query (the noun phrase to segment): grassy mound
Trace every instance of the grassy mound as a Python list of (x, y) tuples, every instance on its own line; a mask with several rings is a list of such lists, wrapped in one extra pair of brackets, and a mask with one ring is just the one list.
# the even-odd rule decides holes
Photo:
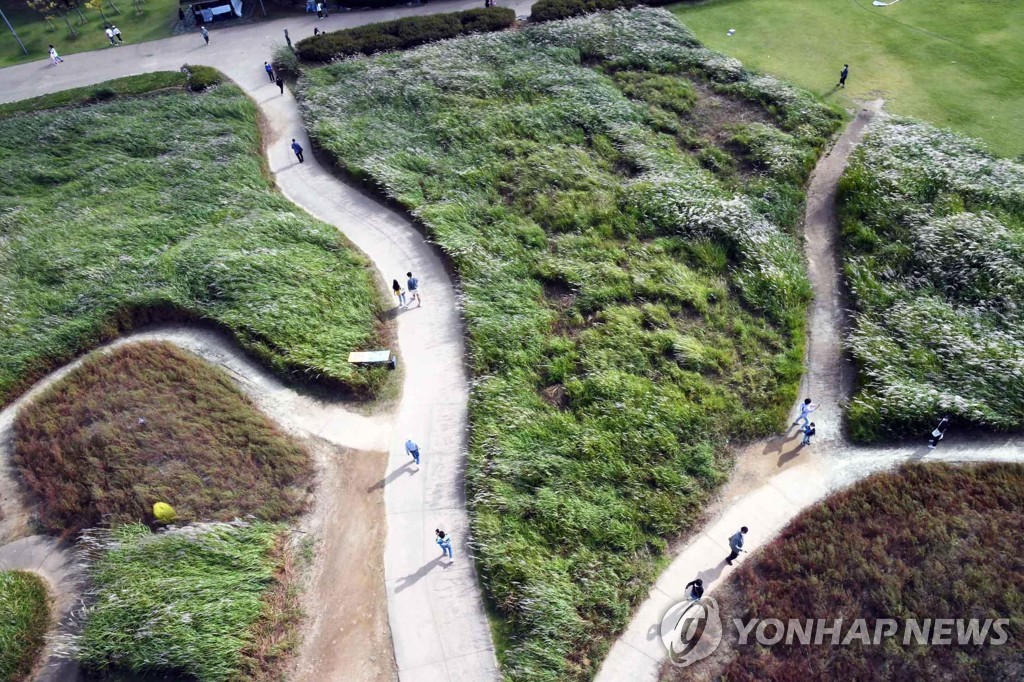
[[(83, 539), (83, 545), (97, 556), (90, 569), (92, 585), (83, 633), (65, 642), (87, 669), (96, 671), (150, 673), (209, 682), (279, 679), (277, 667), (294, 643), (294, 638), (279, 635), (293, 627), (298, 613), (293, 607), (282, 609), (270, 599), (282, 580), (283, 559), (280, 550), (282, 528), (273, 524), (202, 524), (156, 534), (136, 523), (109, 531), (93, 531)], [(278, 647), (267, 647), (262, 640), (268, 632), (277, 633)]]
[(307, 453), (266, 419), (239, 391), (227, 374), (166, 343), (130, 344), (88, 360), (19, 412), (15, 421), (14, 461), (30, 491), (38, 498), (41, 523), (52, 533), (70, 535), (89, 526), (151, 520), (153, 503), (169, 502), (182, 520), (228, 520), (250, 514), (265, 520), (282, 520), (302, 511), (312, 468)]
[[(723, 623), (735, 619), (843, 618), (843, 637), (854, 619), (867, 618), (869, 635), (875, 631), (875, 619), (915, 619), (1009, 618), (1009, 641), (997, 647), (960, 643), (954, 628), (952, 646), (904, 645), (902, 634), (876, 646), (831, 646), (827, 637), (824, 645), (759, 647), (753, 644), (737, 647), (733, 635), (731, 660), (723, 672), (727, 680), (802, 679), (918, 679), (993, 680), (1018, 678), (1024, 646), (1020, 631), (1024, 616), (1024, 564), (1017, 546), (1024, 504), (1024, 466), (996, 464), (966, 467), (939, 464), (913, 465), (872, 477), (806, 511), (758, 555), (742, 565), (725, 587), (730, 609), (723, 608)], [(691, 679), (684, 668), (668, 679)]]
[[(671, 9), (710, 46), (740, 59), (749, 66), (771, 73), (850, 107), (883, 96), (887, 111), (919, 118), (983, 139), (997, 153), (1011, 158), (1024, 154), (1024, 135), (1020, 135), (1020, 111), (1024, 110), (1024, 52), (1019, 41), (1024, 28), (1024, 3), (1007, 1), (939, 3), (927, 0), (903, 1), (887, 7), (875, 7), (870, 0), (708, 0), (678, 3)], [(842, 64), (850, 64), (850, 76), (845, 89), (835, 90)]]
[[(366, 261), (347, 246), (335, 228), (312, 219), (273, 190), (264, 173), (255, 106), (235, 87), (221, 85), (196, 95), (179, 89), (126, 98), (117, 93), (131, 91), (121, 79), (116, 86), (87, 88), (90, 93), (109, 91), (113, 98), (77, 108), (9, 114), (0, 120), (0, 342), (0, 404), (4, 404), (47, 371), (129, 327), (155, 319), (186, 318), (207, 320), (231, 332), (242, 346), (281, 373), (340, 382), (356, 392), (370, 390), (385, 374), (355, 369), (347, 361), (348, 351), (375, 346), (377, 293)], [(166, 81), (146, 75), (144, 83), (166, 88)], [(43, 98), (40, 107), (58, 102), (53, 98)]]
[(10, 682), (19, 682), (26, 679), (45, 643), (45, 635), (50, 625), (50, 613), (47, 589), (42, 579), (35, 574), (23, 571), (0, 571), (0, 679)]
[(849, 412), (852, 435), (863, 441), (891, 433), (925, 432), (945, 413), (962, 421), (1004, 429), (1024, 427), (1024, 175), (1024, 164), (994, 158), (968, 139), (914, 121), (887, 118), (876, 122), (841, 180), (839, 204), (847, 278), (853, 296), (855, 328), (850, 343), (861, 372), (862, 386)]
[(494, 606), (509, 625), (502, 654), (505, 673), (516, 680), (587, 678), (653, 578), (666, 537), (688, 526), (727, 468), (726, 444), (776, 430), (800, 378), (805, 303), (810, 296), (798, 243), (790, 230), (800, 215), (802, 181), (837, 118), (807, 95), (702, 48), (688, 31), (662, 10), (600, 14), (498, 34), (477, 36), (309, 71), (300, 85), (300, 98), (313, 139), (353, 175), (374, 184), (416, 215), (452, 260), (463, 285), (473, 371), (469, 481), (477, 557)]

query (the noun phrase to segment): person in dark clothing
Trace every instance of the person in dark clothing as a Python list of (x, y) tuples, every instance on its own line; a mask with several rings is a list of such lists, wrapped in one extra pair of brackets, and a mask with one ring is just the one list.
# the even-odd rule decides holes
[(844, 66), (841, 72), (839, 82), (837, 87), (845, 88), (845, 83), (847, 79), (849, 72), (849, 68), (848, 64), (844, 64)]
[(292, 43), (290, 37), (288, 29), (284, 29), (284, 34), (288, 48), (293, 49)]
[(748, 527), (744, 526), (738, 532), (729, 538), (729, 544), (731, 552), (725, 561), (730, 565), (733, 565), (733, 560), (738, 557), (739, 553), (743, 551), (744, 536), (748, 531)]
[(940, 421), (937, 426), (932, 432), (928, 448), (933, 450), (942, 439), (943, 439), (949, 423), (949, 418), (945, 415)]
[(802, 445), (807, 446), (811, 444), (811, 437), (816, 434), (815, 423), (811, 422), (803, 427), (803, 436)]
[(300, 164), (304, 163), (303, 150), (302, 146), (293, 138), (292, 140), (291, 147), (297, 158)]
[(279, 87), (280, 91), (280, 95), (281, 93), (283, 96), (284, 90), (284, 82), (283, 78), (279, 75), (276, 77), (275, 84)]
[(684, 590), (690, 589), (688, 597), (691, 601), (698, 601), (703, 595), (704, 591), (702, 578), (697, 578), (685, 586)]

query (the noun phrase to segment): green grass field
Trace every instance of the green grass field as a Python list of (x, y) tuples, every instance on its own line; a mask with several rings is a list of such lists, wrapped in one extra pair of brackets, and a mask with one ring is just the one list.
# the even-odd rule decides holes
[[(1024, 563), (1017, 543), (1024, 505), (1024, 466), (1017, 464), (952, 465), (948, 464), (911, 464), (892, 472), (879, 473), (822, 501), (795, 518), (765, 549), (750, 557), (711, 595), (719, 602), (723, 624), (736, 619), (798, 619), (843, 619), (839, 638), (845, 637), (856, 619), (866, 618), (869, 637), (875, 630), (876, 619), (896, 619), (899, 634), (871, 645), (832, 646), (827, 635), (823, 644), (759, 646), (752, 641), (739, 647), (735, 627), (725, 626), (723, 644), (709, 661), (687, 668), (666, 667), (663, 682), (682, 682), (695, 679), (756, 680), (1019, 680), (1024, 642), (1021, 636), (1024, 619)], [(903, 641), (903, 619), (1007, 619), (1004, 644), (959, 642), (958, 627), (952, 627), (952, 643), (932, 646)]]
[(300, 615), (293, 591), (282, 597), (281, 590), (290, 580), (286, 570), (283, 528), (270, 523), (196, 524), (154, 535), (145, 525), (131, 524), (111, 530), (90, 530), (79, 544), (91, 558), (88, 618), (81, 633), (67, 639), (86, 669), (121, 680), (117, 673), (142, 673), (145, 679), (187, 679), (201, 682), (278, 681), (284, 678), (281, 668), (297, 641), (293, 633)]
[(312, 472), (308, 454), (298, 443), (280, 431), (244, 397), (227, 374), (169, 343), (134, 344), (89, 359), (22, 410), (15, 419), (15, 450), (12, 460), (38, 504), (40, 523), (51, 533), (70, 537), (86, 527), (152, 520), (152, 505), (159, 501), (172, 504), (181, 522), (218, 520), (226, 521), (251, 515), (266, 521), (282, 521), (302, 512)]
[[(75, 91), (74, 97), (87, 96), (88, 105), (17, 113), (18, 106), (0, 109), (0, 330), (0, 405), (7, 402), (41, 375), (100, 342), (141, 323), (171, 319), (205, 320), (229, 331), (246, 350), (283, 375), (326, 382), (366, 395), (384, 380), (387, 370), (360, 371), (347, 362), (348, 351), (376, 347), (381, 298), (367, 261), (332, 227), (303, 212), (273, 189), (264, 167), (255, 105), (237, 88), (224, 84), (202, 93), (186, 92), (180, 73), (137, 77), (159, 91), (134, 97), (117, 94), (134, 91), (128, 78)], [(64, 99), (50, 95), (35, 103), (44, 108)]]
[(495, 610), (508, 622), (499, 628), (503, 669), (510, 680), (587, 679), (653, 580), (668, 537), (690, 526), (729, 466), (728, 443), (770, 433), (780, 427), (801, 375), (805, 305), (811, 296), (795, 231), (801, 212), (803, 182), (839, 116), (776, 79), (752, 76), (735, 61), (707, 51), (667, 12), (645, 8), (460, 39), (368, 59), (344, 61), (307, 73), (298, 89), (312, 137), (350, 173), (377, 186), (415, 213), (452, 260), (463, 287), (474, 381), (468, 483), (478, 561)]
[[(870, 0), (710, 0), (702, 3), (673, 5), (672, 10), (709, 46), (741, 59), (747, 65), (787, 79), (818, 94), (849, 104), (852, 99), (886, 98), (889, 111), (920, 118), (942, 127), (950, 127), (985, 141), (995, 153), (1005, 156), (1024, 155), (1024, 136), (1021, 132), (1021, 114), (1024, 104), (1024, 4), (1018, 0), (902, 0), (891, 7), (873, 7)], [(851, 73), (846, 90), (831, 94), (843, 63), (850, 63)], [(736, 35), (725, 35), (733, 27)]]
[(0, 571), (0, 680), (7, 682), (20, 682), (26, 679), (45, 643), (45, 635), (49, 627), (50, 615), (49, 599), (45, 582), (35, 574), (23, 571)]
[[(38, 12), (26, 8), (24, 4), (3, 0), (0, 6), (30, 54), (25, 55), (5, 25), (0, 24), (0, 67), (47, 58), (48, 44), (54, 44), (61, 55), (103, 48), (112, 49), (103, 31), (105, 25), (99, 11), (86, 8), (83, 1), (80, 10), (88, 23), (80, 24), (81, 16), (73, 9), (67, 19), (79, 34), (76, 38), (69, 37), (68, 27), (63, 19), (55, 15), (52, 20), (53, 30)], [(135, 43), (169, 37), (178, 20), (178, 2), (174, 0), (145, 0), (141, 15), (137, 14), (132, 0), (113, 0), (121, 14), (112, 11), (108, 0), (103, 0), (103, 10), (109, 23), (117, 25), (126, 43)]]

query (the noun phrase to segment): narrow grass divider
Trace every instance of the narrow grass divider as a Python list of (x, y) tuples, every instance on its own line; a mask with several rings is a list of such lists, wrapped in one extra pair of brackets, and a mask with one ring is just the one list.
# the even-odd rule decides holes
[(51, 619), (48, 590), (43, 579), (33, 573), (25, 571), (0, 571), (0, 679), (10, 682), (20, 682), (27, 678), (45, 644), (45, 636), (49, 628)]

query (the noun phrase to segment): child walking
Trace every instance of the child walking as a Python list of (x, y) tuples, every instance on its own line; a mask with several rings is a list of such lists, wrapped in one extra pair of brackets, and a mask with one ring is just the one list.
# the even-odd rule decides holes
[(451, 536), (446, 534), (445, 532), (437, 528), (435, 531), (436, 539), (436, 543), (442, 548), (442, 556), (446, 556), (451, 559), (453, 559), (453, 554), (451, 544)]
[(406, 295), (405, 291), (401, 286), (397, 279), (393, 279), (393, 284), (392, 286), (394, 294), (398, 300), (400, 307), (406, 307)]
[(811, 444), (811, 437), (816, 434), (815, 426), (815, 422), (811, 422), (803, 427), (803, 436), (802, 445), (807, 446)]

